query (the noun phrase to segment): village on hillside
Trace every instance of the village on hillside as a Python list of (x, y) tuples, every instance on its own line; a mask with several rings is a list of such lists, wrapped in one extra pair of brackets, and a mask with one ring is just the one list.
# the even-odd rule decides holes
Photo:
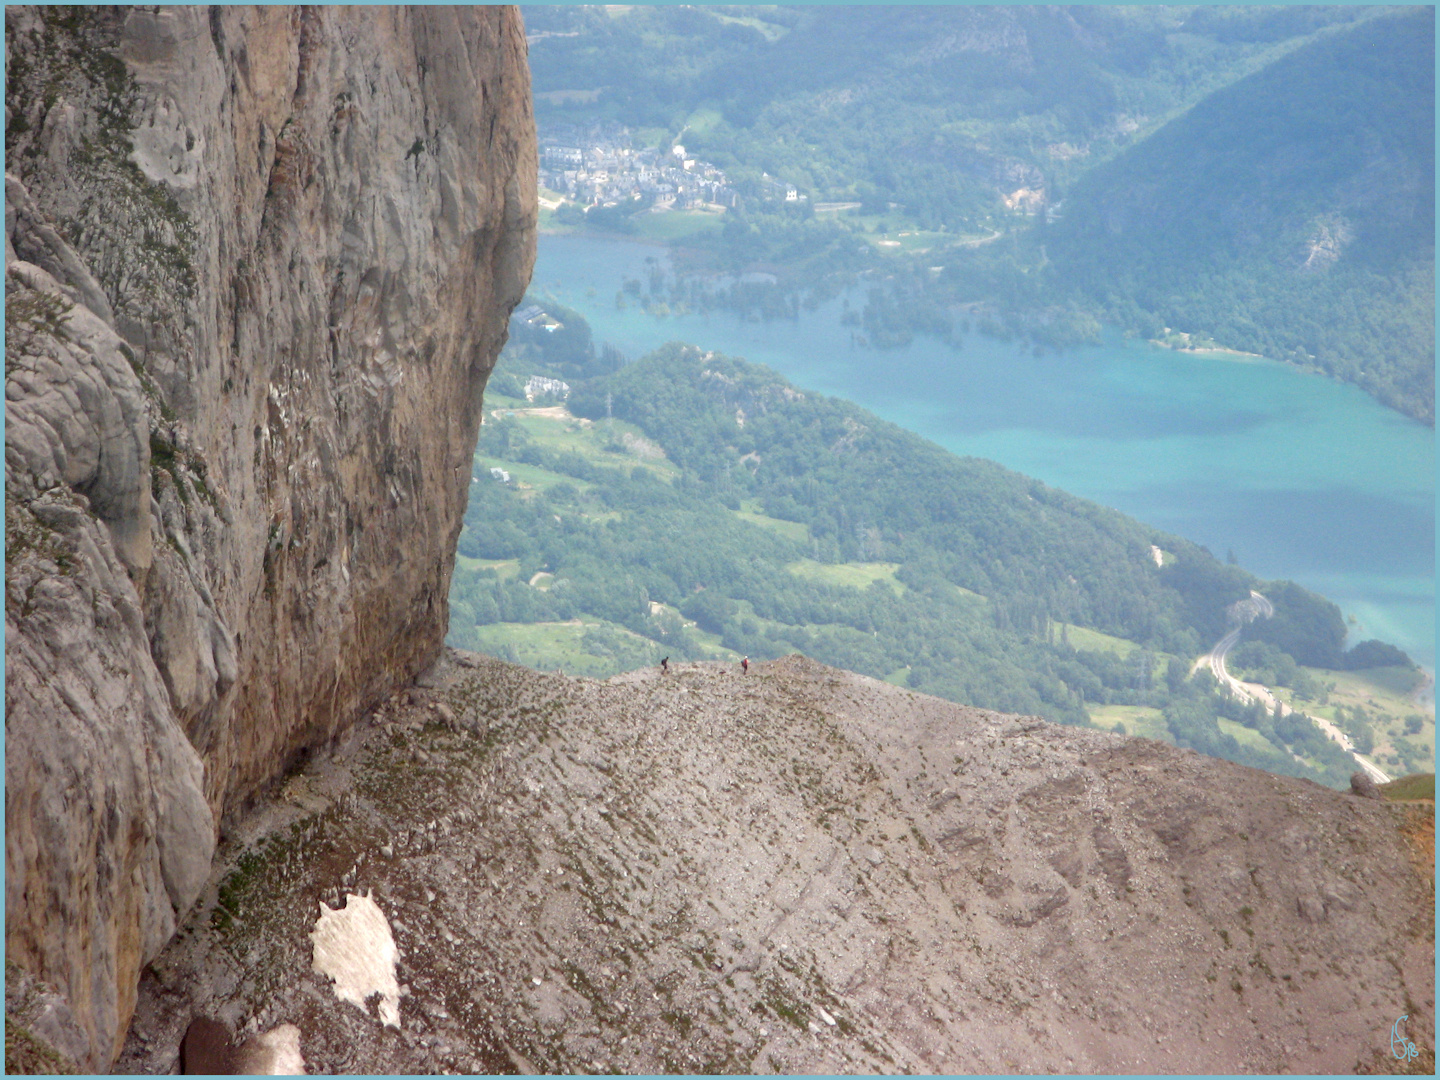
[[(540, 134), (539, 182), (541, 187), (563, 195), (584, 207), (618, 205), (622, 200), (652, 197), (654, 211), (697, 209), (723, 210), (738, 205), (740, 194), (720, 167), (688, 155), (684, 145), (675, 144), (668, 153), (655, 147), (635, 148), (629, 129), (615, 122), (598, 122), (585, 125), (557, 124)], [(803, 202), (808, 199), (792, 185), (763, 174), (755, 194), (764, 201)]]

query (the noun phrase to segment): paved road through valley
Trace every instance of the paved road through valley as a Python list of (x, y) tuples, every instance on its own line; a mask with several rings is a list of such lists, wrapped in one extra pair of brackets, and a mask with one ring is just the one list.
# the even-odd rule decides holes
[[(1192, 670), (1208, 667), (1222, 686), (1244, 704), (1258, 699), (1272, 714), (1279, 703), (1282, 716), (1295, 711), (1277, 699), (1267, 688), (1259, 684), (1245, 683), (1230, 675), (1226, 667), (1226, 656), (1239, 640), (1244, 626), (1258, 617), (1270, 618), (1275, 611), (1271, 602), (1261, 594), (1252, 590), (1250, 599), (1233, 604), (1229, 614), (1241, 623), (1220, 639), (1210, 651), (1199, 659)], [(1357, 753), (1350, 738), (1329, 720), (1301, 713), (1353, 757), (1360, 767), (1378, 783), (1388, 783), (1391, 778), (1383, 771)]]

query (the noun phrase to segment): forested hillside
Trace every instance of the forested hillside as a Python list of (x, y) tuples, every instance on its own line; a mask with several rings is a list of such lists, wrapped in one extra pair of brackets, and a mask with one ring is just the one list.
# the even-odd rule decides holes
[(1360, 384), (1388, 404), (1433, 422), (1434, 370), (1434, 13), (1428, 9), (1380, 19), (1311, 44), (1202, 101), (1188, 113), (1078, 181), (1044, 239), (1059, 282), (1076, 284), (1111, 319), (1159, 338), (1163, 327), (1207, 334), (1223, 346), (1295, 361)]
[(1179, 110), (1324, 27), (1367, 17), (1357, 8), (1245, 9), (986, 6), (821, 6), (807, 7), (630, 8), (622, 15), (601, 7), (526, 7), (539, 124), (614, 118), (649, 139), (682, 140), (689, 150), (743, 176), (767, 172), (794, 182), (815, 200), (850, 196), (899, 202), (923, 227), (962, 230), (1004, 210), (999, 194), (1074, 176)]
[[(638, 232), (684, 245), (680, 264), (697, 275), (763, 269), (770, 283), (700, 291), (702, 299), (772, 318), (863, 277), (871, 286), (863, 343), (884, 348), (922, 331), (946, 336), (965, 322), (1058, 347), (1094, 339), (1104, 322), (1183, 346), (1220, 346), (1292, 361), (1360, 385), (1390, 406), (1433, 423), (1433, 9), (1314, 7), (920, 7), (527, 8), (540, 131), (606, 120), (628, 125), (636, 144), (668, 150), (673, 144), (724, 169), (741, 198), (722, 215), (670, 213), (662, 227), (647, 203), (562, 207), (567, 226)], [(765, 194), (762, 176), (792, 184), (805, 199), (779, 202)]]
[[(1278, 719), (1219, 695), (1208, 674), (1190, 678), (1191, 661), (1227, 631), (1227, 606), (1259, 587), (1275, 598), (1277, 617), (1252, 637), (1267, 644), (1251, 658), (1308, 710), (1326, 705), (1328, 689), (1352, 664), (1385, 666), (1398, 681), (1415, 678), (1408, 657), (1374, 644), (1344, 652), (1345, 624), (1334, 605), (1290, 583), (1264, 583), (1183, 540), (985, 461), (957, 457), (848, 403), (796, 390), (769, 369), (677, 344), (614, 371), (614, 353), (595, 352), (579, 329), (566, 341), (521, 333), (492, 382), (452, 593), (451, 644), (580, 674), (606, 675), (672, 658), (775, 657), (792, 651), (961, 702), (1084, 724), (1096, 720), (1267, 768), (1344, 785), (1355, 764), (1307, 722)], [(566, 408), (542, 397), (527, 405), (519, 395), (528, 374), (562, 372), (575, 383)], [(1377, 746), (1407, 713), (1402, 706), (1393, 718), (1337, 717), (1347, 725), (1373, 724)], [(1421, 761), (1424, 747), (1407, 741), (1393, 746)]]

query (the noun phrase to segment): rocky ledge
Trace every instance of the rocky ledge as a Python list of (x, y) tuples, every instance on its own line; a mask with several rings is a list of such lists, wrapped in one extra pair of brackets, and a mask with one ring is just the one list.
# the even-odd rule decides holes
[[(311, 1072), (1332, 1072), (1386, 1067), (1390, 1025), (1403, 1013), (1414, 1041), (1433, 1026), (1433, 866), (1422, 866), (1398, 828), (1399, 808), (1141, 740), (970, 709), (794, 657), (750, 668), (677, 664), (601, 682), (546, 675), (471, 654), (448, 652), (424, 678), (292, 775), (225, 843), (197, 913), (147, 972), (119, 1069), (172, 1070), (187, 1028), (201, 1018), (248, 1047), (292, 1029)], [(379, 909), (396, 953), (394, 989), (342, 1002), (332, 975), (315, 969), (316, 922), (363, 902)]]

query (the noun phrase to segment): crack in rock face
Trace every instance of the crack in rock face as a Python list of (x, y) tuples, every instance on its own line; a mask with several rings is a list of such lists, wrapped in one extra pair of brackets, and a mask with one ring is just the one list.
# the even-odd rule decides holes
[(384, 913), (369, 895), (347, 894), (344, 908), (332, 909), (320, 902), (319, 917), (310, 935), (314, 950), (313, 970), (333, 979), (336, 996), (343, 1001), (349, 1001), (365, 1012), (368, 998), (379, 994), (379, 1017), (386, 1026), (400, 1027), (399, 999), (400, 990), (396, 976), (397, 949)]

